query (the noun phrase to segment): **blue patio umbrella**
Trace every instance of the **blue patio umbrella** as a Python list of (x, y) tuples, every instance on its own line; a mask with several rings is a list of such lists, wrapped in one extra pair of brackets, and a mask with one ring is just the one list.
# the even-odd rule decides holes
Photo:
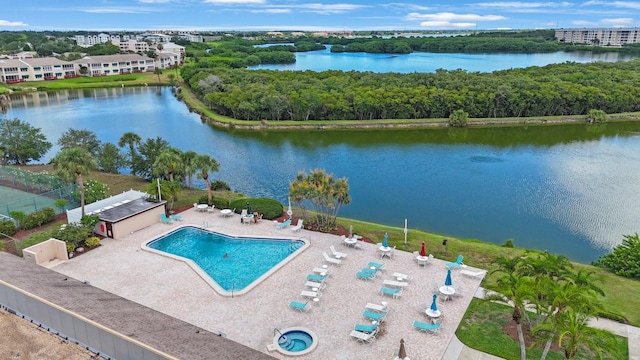
[(436, 302), (437, 296), (438, 295), (434, 293), (433, 296), (433, 300), (431, 305), (430, 308), (432, 311), (437, 312), (438, 310)]
[(388, 233), (385, 233), (384, 236), (382, 246), (386, 248), (387, 246), (388, 248)]
[(452, 270), (447, 270), (447, 275), (445, 280), (444, 285), (448, 287), (453, 285), (452, 284), (451, 271)]

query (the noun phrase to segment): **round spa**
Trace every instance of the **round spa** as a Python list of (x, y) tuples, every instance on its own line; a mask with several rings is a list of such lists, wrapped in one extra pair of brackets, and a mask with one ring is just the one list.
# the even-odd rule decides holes
[(279, 352), (285, 355), (291, 356), (304, 355), (314, 350), (317, 345), (317, 337), (315, 333), (307, 328), (297, 327), (290, 327), (276, 332), (274, 339), (274, 345)]

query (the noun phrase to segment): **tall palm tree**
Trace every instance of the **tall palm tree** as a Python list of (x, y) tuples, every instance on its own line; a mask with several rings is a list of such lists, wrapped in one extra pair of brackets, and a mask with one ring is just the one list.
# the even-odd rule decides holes
[(219, 165), (218, 161), (208, 155), (204, 154), (198, 154), (193, 160), (193, 168), (198, 170), (197, 177), (204, 180), (207, 189), (208, 195), (208, 204), (212, 205), (212, 197), (211, 184), (209, 180), (209, 172), (215, 172), (219, 170)]
[(6, 120), (6, 116), (10, 102), (10, 98), (9, 96), (4, 94), (0, 94), (0, 112), (5, 118)]
[[(185, 175), (185, 180), (189, 179), (188, 180), (188, 185), (189, 189), (193, 189), (193, 176), (198, 169), (193, 166), (193, 162), (194, 158), (199, 154), (193, 151), (186, 151), (181, 154), (184, 168), (183, 172)], [(185, 186), (187, 185), (185, 182)]]
[(163, 74), (163, 70), (161, 68), (157, 67), (155, 68), (154, 69), (154, 74), (156, 74), (158, 79), (158, 83), (159, 85), (161, 84), (160, 75), (161, 75)]
[(97, 164), (95, 160), (89, 152), (80, 148), (68, 148), (59, 152), (51, 161), (56, 172), (60, 176), (70, 181), (78, 182), (81, 198), (81, 216), (85, 217), (85, 200), (84, 177), (97, 167)]
[(181, 155), (183, 153), (179, 150), (174, 148), (170, 148), (161, 152), (155, 160), (153, 167), (153, 173), (158, 176), (162, 175), (170, 181), (173, 182), (176, 175), (181, 175), (184, 167)]
[(142, 140), (140, 136), (135, 133), (131, 132), (125, 132), (121, 137), (118, 142), (118, 146), (122, 147), (127, 146), (129, 147), (129, 157), (131, 170), (131, 174), (135, 173), (134, 172), (133, 167), (133, 163), (136, 156), (135, 146), (140, 145)]

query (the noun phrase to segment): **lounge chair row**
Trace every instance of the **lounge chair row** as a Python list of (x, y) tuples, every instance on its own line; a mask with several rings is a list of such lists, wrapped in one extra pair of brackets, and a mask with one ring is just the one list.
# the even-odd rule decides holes
[(367, 303), (363, 315), (367, 320), (373, 320), (372, 324), (355, 324), (353, 329), (350, 334), (353, 339), (364, 344), (372, 343), (375, 339), (375, 336), (379, 329), (379, 324), (385, 320), (389, 312), (386, 303), (379, 304)]
[[(285, 228), (291, 225), (292, 222), (291, 219), (288, 219), (282, 222), (276, 222), (276, 228), (280, 230)], [(291, 231), (296, 232), (303, 228), (303, 219), (298, 219), (296, 225), (291, 227)]]
[(379, 263), (371, 261), (366, 265), (368, 266), (361, 269), (361, 270), (356, 273), (356, 277), (360, 279), (369, 280), (375, 278), (378, 271), (382, 271), (384, 266), (384, 263)]

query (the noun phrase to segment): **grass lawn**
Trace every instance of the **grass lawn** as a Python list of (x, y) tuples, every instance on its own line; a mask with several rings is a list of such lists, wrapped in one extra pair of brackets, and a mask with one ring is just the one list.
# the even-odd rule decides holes
[[(457, 337), (468, 346), (478, 350), (484, 352), (507, 359), (520, 359), (520, 343), (506, 334), (505, 329), (511, 322), (512, 308), (507, 306), (477, 299), (473, 299), (456, 332)], [(616, 336), (617, 341), (613, 349), (608, 350), (609, 354), (603, 354), (603, 359), (628, 359), (628, 343), (627, 338)], [(587, 348), (581, 348), (574, 359), (582, 359), (587, 360), (596, 358), (598, 356)], [(555, 360), (561, 360), (565, 358), (563, 353), (557, 347), (556, 341), (546, 359)], [(527, 347), (527, 359), (539, 359), (542, 352), (542, 347)]]
[[(6, 87), (16, 91), (21, 91), (27, 88), (35, 88), (41, 91), (48, 91), (69, 89), (92, 88), (117, 87), (123, 86), (133, 86), (158, 85), (158, 76), (149, 71), (142, 73), (136, 73), (121, 75), (94, 77), (81, 77), (69, 79), (63, 79), (52, 81), (35, 81), (13, 84)], [(169, 85), (169, 81), (168, 74), (175, 74), (174, 70), (166, 69), (160, 76), (161, 85)]]

